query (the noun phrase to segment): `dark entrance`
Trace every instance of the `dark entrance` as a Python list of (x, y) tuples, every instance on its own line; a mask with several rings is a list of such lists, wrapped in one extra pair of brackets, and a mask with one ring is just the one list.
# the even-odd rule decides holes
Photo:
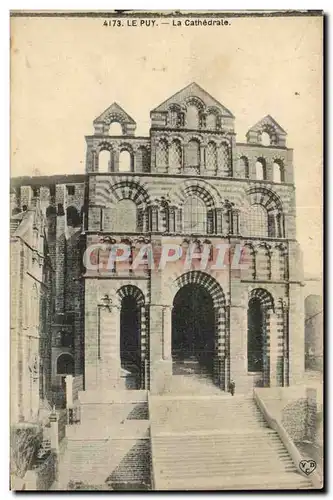
[(248, 372), (263, 372), (263, 349), (264, 337), (263, 333), (264, 321), (264, 317), (261, 304), (258, 298), (253, 298), (249, 301), (248, 314), (248, 342), (247, 346), (248, 364)]
[(129, 295), (124, 297), (123, 297), (121, 305), (120, 324), (120, 350), (121, 366), (125, 373), (124, 374), (128, 388), (136, 389), (140, 388), (141, 378), (140, 374), (141, 368), (140, 335), (140, 309), (134, 296)]
[(193, 363), (201, 373), (206, 372), (213, 376), (213, 366), (215, 350), (215, 317), (213, 303), (211, 297), (204, 287), (196, 284), (189, 284), (182, 287), (178, 292), (175, 297), (173, 305), (172, 328), (172, 353), (174, 369), (174, 373), (183, 364), (188, 364)]

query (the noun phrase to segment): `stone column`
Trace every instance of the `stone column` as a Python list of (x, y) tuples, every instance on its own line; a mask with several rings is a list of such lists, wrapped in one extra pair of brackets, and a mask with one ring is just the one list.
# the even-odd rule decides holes
[(202, 174), (205, 172), (206, 166), (205, 156), (206, 152), (206, 146), (202, 144), (200, 144), (200, 173)]
[(163, 309), (163, 358), (164, 360), (168, 360), (172, 362), (171, 348), (172, 340), (171, 335), (172, 337), (172, 307), (170, 306), (165, 306)]
[(114, 149), (110, 160), (111, 164), (109, 170), (112, 172), (119, 172), (119, 151), (118, 149)]
[[(89, 162), (89, 166), (87, 169), (87, 171), (98, 172), (99, 168), (99, 159), (96, 150), (91, 150), (91, 159)], [(91, 169), (90, 166), (90, 162), (91, 160)]]
[(266, 160), (266, 179), (272, 182), (273, 182), (274, 179), (273, 178), (274, 174), (273, 169), (273, 162), (272, 160), (268, 160), (267, 162)]
[(235, 385), (236, 393), (246, 393), (248, 390), (247, 363), (247, 305), (244, 299), (240, 280), (231, 280), (231, 286), (230, 309), (229, 329), (230, 331), (229, 337), (230, 335), (230, 378), (235, 381)]
[(278, 321), (277, 314), (271, 311), (270, 318), (270, 324), (269, 351), (270, 355), (269, 356), (270, 363), (269, 364), (269, 368), (270, 372), (269, 377), (270, 381), (269, 386), (274, 387), (278, 386), (277, 370), (278, 366), (278, 335), (277, 331)]
[(226, 236), (230, 234), (230, 209), (228, 208), (223, 208), (222, 211), (222, 234)]
[(223, 228), (223, 218), (222, 209), (220, 208), (216, 208), (215, 213), (216, 211), (215, 215), (216, 221), (215, 234), (222, 234)]
[(142, 305), (140, 309), (140, 339), (141, 343), (140, 348), (141, 369), (140, 378), (140, 388), (148, 390), (147, 369), (147, 323), (146, 306)]
[(235, 235), (239, 235), (239, 210), (235, 209), (231, 211), (232, 221), (232, 234)]
[(253, 180), (257, 179), (256, 178), (256, 162), (255, 158), (249, 158), (249, 178)]
[[(150, 337), (150, 389), (152, 394), (162, 394), (168, 390), (169, 379), (172, 373), (171, 368), (171, 364), (169, 359), (164, 359), (164, 353), (167, 355), (169, 321), (167, 311), (165, 314), (165, 305), (162, 292), (163, 272), (157, 268), (151, 272), (151, 292), (150, 315), (150, 323), (149, 327)], [(157, 236), (152, 239), (152, 245), (158, 246), (162, 245), (162, 238)], [(166, 341), (166, 347), (164, 344), (164, 338)]]
[(286, 346), (286, 318), (287, 306), (281, 297), (277, 302), (276, 307), (276, 317), (277, 323), (276, 327), (277, 343), (276, 375), (276, 386), (283, 386), (288, 385), (288, 376), (286, 379), (285, 374), (286, 365), (288, 365), (288, 361), (286, 358), (287, 351)]
[(66, 391), (66, 406), (67, 408), (71, 408), (73, 405), (73, 377), (72, 375), (68, 375), (65, 377)]
[(107, 306), (103, 304), (98, 305), (99, 315), (99, 330), (98, 334), (99, 338), (98, 347), (98, 355), (100, 368), (99, 373), (100, 383), (100, 387), (104, 389), (113, 389), (120, 388), (120, 370), (121, 366), (120, 357), (120, 308), (115, 305)]
[(222, 391), (228, 391), (230, 363), (230, 357), (229, 316), (229, 307), (221, 307), (215, 309), (215, 326), (217, 334), (216, 343), (216, 367), (214, 375), (216, 375), (216, 381), (221, 389)]

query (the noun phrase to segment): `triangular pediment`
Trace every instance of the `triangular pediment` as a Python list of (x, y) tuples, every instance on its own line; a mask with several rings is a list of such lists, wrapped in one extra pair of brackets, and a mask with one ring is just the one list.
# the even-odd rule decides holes
[(136, 123), (130, 115), (128, 115), (120, 105), (115, 102), (109, 106), (104, 112), (95, 119), (93, 123), (104, 123), (108, 122), (110, 118), (117, 117), (121, 123), (129, 123), (134, 124)]
[(187, 100), (191, 98), (195, 98), (202, 102), (206, 108), (213, 107), (218, 108), (222, 115), (227, 117), (234, 118), (233, 114), (224, 106), (201, 87), (197, 83), (193, 82), (169, 98), (161, 104), (151, 111), (154, 112), (166, 112), (172, 104), (180, 105), (185, 104)]
[(271, 115), (267, 115), (255, 124), (250, 130), (254, 132), (259, 132), (266, 128), (273, 128), (277, 134), (282, 135), (287, 135), (287, 133), (276, 121)]

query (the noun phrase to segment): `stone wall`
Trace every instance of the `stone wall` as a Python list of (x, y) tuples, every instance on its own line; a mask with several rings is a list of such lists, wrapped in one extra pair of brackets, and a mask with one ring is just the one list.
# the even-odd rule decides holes
[(301, 442), (306, 440), (314, 443), (316, 438), (317, 414), (317, 390), (310, 387), (299, 386), (297, 387), (273, 388), (257, 388), (256, 392), (260, 398), (265, 404), (272, 417), (280, 421), (290, 437), (296, 443)]

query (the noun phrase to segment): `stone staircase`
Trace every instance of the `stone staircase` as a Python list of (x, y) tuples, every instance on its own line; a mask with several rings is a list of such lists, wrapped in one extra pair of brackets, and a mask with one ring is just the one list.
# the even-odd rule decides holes
[(179, 361), (173, 362), (173, 375), (169, 381), (167, 392), (173, 395), (177, 394), (192, 395), (221, 395), (221, 389), (214, 384), (212, 379), (213, 379), (211, 371), (196, 360), (185, 360), (181, 362)]
[(67, 444), (59, 465), (59, 477), (57, 483), (57, 490), (67, 490), (70, 483), (83, 483), (89, 488), (96, 487), (104, 489), (107, 484), (109, 489), (150, 489), (150, 472), (151, 468), (149, 427), (147, 395), (146, 391), (127, 391), (115, 391), (92, 393), (86, 392), (84, 396), (85, 400), (81, 404), (81, 423), (66, 427), (66, 438)]
[(312, 488), (312, 483), (298, 472), (277, 433), (268, 427), (251, 397), (223, 395), (199, 397), (181, 395), (177, 396), (150, 396), (150, 414), (154, 480), (154, 490), (224, 490), (307, 489)]

